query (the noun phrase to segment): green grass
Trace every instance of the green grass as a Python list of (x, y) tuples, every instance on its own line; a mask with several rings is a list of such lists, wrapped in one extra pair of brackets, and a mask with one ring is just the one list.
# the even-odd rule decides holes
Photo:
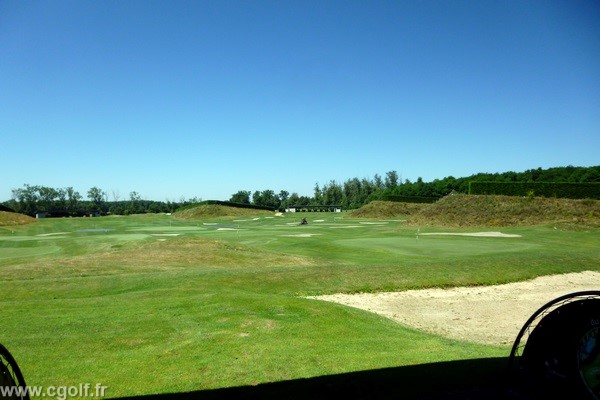
[[(0, 283), (2, 319), (0, 338), (17, 359), (30, 385), (77, 385), (83, 382), (107, 384), (109, 397), (202, 390), (445, 361), (508, 356), (510, 348), (455, 341), (414, 330), (367, 312), (303, 297), (340, 292), (368, 292), (462, 285), (483, 285), (522, 280), (541, 275), (600, 269), (599, 229), (556, 229), (552, 224), (493, 229), (523, 235), (519, 238), (494, 238), (447, 236), (418, 236), (416, 227), (398, 221), (353, 219), (348, 214), (306, 213), (270, 218), (272, 214), (231, 218), (211, 217), (187, 220), (165, 215), (117, 217), (51, 219), (0, 230)], [(419, 232), (449, 231), (447, 228), (426, 227)], [(310, 221), (308, 226), (295, 225), (303, 215)], [(477, 230), (453, 228), (461, 232)]]

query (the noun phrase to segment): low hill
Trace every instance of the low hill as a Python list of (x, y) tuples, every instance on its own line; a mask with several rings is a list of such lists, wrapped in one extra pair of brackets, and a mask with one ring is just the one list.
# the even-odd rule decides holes
[(404, 217), (415, 214), (424, 208), (430, 206), (430, 204), (384, 201), (374, 200), (360, 208), (349, 213), (349, 217), (368, 218), (385, 218)]
[(220, 217), (242, 217), (271, 216), (275, 213), (271, 211), (247, 208), (243, 208), (227, 206), (215, 204), (203, 204), (198, 206), (175, 212), (173, 215), (178, 218), (187, 219), (198, 219)]
[(33, 218), (25, 215), (12, 212), (0, 211), (0, 226), (4, 226), (21, 225), (31, 223), (37, 221)]
[(576, 225), (600, 227), (600, 200), (580, 200), (533, 197), (522, 197), (491, 195), (475, 195), (453, 194), (440, 199), (439, 201), (424, 208), (409, 219), (409, 224), (428, 225), (461, 226), (512, 226), (545, 224)]

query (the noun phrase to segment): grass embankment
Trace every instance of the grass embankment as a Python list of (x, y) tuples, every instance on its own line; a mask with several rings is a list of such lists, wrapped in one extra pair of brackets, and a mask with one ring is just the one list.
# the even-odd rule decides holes
[(382, 201), (377, 200), (371, 202), (356, 210), (349, 212), (348, 216), (355, 218), (392, 218), (409, 216), (419, 212), (425, 207), (429, 206), (429, 204)]
[(10, 212), (0, 211), (0, 226), (9, 226), (22, 225), (32, 223), (36, 221), (35, 219), (26, 215)]
[(214, 204), (206, 204), (176, 212), (173, 214), (176, 218), (187, 219), (202, 219), (218, 217), (246, 217), (267, 216), (271, 216), (275, 213), (270, 211), (246, 208), (232, 207)]
[(426, 205), (375, 201), (352, 213), (351, 216), (373, 218), (408, 217), (407, 222), (412, 225), (425, 226), (465, 227), (476, 226), (496, 227), (505, 226), (526, 226), (552, 224), (563, 227), (575, 226), (592, 227), (600, 227), (600, 200), (579, 200), (535, 197), (531, 198), (492, 195), (492, 196), (455, 194), (444, 197), (435, 203)]

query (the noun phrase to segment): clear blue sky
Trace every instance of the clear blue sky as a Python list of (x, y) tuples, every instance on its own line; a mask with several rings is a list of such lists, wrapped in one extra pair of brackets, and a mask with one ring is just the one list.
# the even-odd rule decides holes
[(182, 197), (226, 200), (238, 190), (284, 190), (310, 196), (315, 183), (363, 178), (396, 170), (403, 179), (431, 181), (449, 176), (462, 177), (481, 172), (502, 172), (571, 165), (588, 166), (600, 164), (600, 1), (441, 0), (345, 1), (257, 1), (0, 0), (0, 200), (9, 200), (12, 189), (28, 184), (62, 187), (72, 186), (84, 196), (93, 185), (126, 199), (133, 190), (152, 200), (178, 200)]

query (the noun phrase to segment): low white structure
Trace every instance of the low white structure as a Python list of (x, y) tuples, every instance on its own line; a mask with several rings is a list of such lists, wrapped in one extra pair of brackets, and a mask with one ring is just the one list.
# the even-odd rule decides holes
[(303, 211), (308, 212), (342, 212), (342, 205), (293, 205), (286, 208), (285, 212), (299, 212)]

